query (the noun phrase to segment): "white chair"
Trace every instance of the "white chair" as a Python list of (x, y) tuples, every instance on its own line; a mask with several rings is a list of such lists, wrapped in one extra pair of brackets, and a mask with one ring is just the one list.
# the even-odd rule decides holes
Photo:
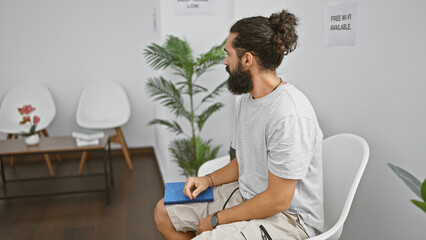
[(369, 147), (366, 141), (362, 138), (356, 135), (350, 134), (340, 134), (329, 137), (323, 141), (323, 163), (324, 185), (324, 203), (325, 219), (324, 232), (317, 236), (308, 239), (313, 240), (335, 240), (339, 239), (342, 233), (344, 224), (347, 218), (358, 186), (368, 161), (369, 157)]
[[(335, 240), (339, 239), (342, 233), (344, 224), (346, 220), (358, 186), (368, 161), (369, 157), (369, 147), (366, 141), (362, 138), (356, 135), (350, 134), (340, 134), (329, 137), (323, 141), (323, 166), (324, 202), (325, 220), (323, 233), (308, 239), (313, 240)], [(198, 176), (203, 176), (225, 166), (223, 156), (222, 158), (211, 160), (203, 164), (198, 171)], [(229, 155), (227, 159), (229, 163)]]
[(199, 177), (204, 176), (214, 171), (223, 167), (229, 163), (230, 161), (230, 156), (228, 155), (227, 155), (214, 159), (210, 160), (202, 164), (198, 170), (198, 172), (197, 174)]
[[(52, 97), (48, 89), (44, 86), (38, 83), (23, 83), (14, 87), (7, 92), (0, 107), (0, 132), (7, 133), (7, 139), (18, 138), (18, 136), (24, 132), (28, 131), (25, 126), (18, 124), (22, 119), (22, 117), (18, 111), (18, 108), (29, 104), (36, 108), (33, 114), (40, 117), (40, 121), (36, 128), (36, 132), (41, 136), (41, 132), (45, 137), (49, 136), (46, 129), (55, 117), (56, 111), (55, 105)], [(50, 174), (54, 175), (49, 156), (47, 153), (44, 157), (49, 170)], [(60, 155), (56, 155), (56, 156), (60, 162)], [(13, 157), (11, 160), (11, 164), (13, 164)]]
[(36, 83), (24, 83), (14, 87), (7, 92), (0, 107), (0, 132), (11, 134), (19, 134), (29, 130), (24, 127), (26, 126), (18, 125), (22, 118), (18, 111), (18, 107), (29, 104), (36, 108), (34, 114), (40, 117), (41, 121), (37, 126), (36, 131), (40, 131), (47, 128), (53, 120), (56, 113), (55, 105), (52, 97), (48, 89), (43, 85)]
[[(122, 149), (125, 159), (130, 170), (133, 170), (133, 168), (128, 149), (122, 132), (120, 127), (128, 122), (131, 112), (130, 105), (125, 91), (118, 83), (110, 81), (99, 81), (97, 82), (93, 82), (84, 88), (81, 94), (78, 104), (76, 115), (76, 120), (78, 125), (84, 128), (100, 130), (101, 129), (115, 129), (117, 135), (110, 138), (111, 142), (115, 142), (121, 144)], [(87, 152), (83, 152), (80, 164), (79, 173), (81, 173), (85, 162), (87, 158)]]

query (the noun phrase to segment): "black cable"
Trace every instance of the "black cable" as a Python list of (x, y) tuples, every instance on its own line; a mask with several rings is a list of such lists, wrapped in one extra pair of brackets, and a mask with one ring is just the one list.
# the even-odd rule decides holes
[[(265, 239), (272, 240), (271, 236), (269, 234), (266, 229), (265, 229), (263, 225), (260, 225), (260, 227), (262, 234), (262, 238)], [(229, 201), (233, 195), (239, 188), (238, 186), (237, 188), (233, 190), (233, 191), (226, 201), (224, 205), (222, 210), (224, 210), (226, 206), (226, 205)]]
[(261, 225), (259, 226), (262, 232), (262, 238), (265, 239), (272, 240), (271, 236), (269, 234), (266, 230), (263, 225)]
[(226, 205), (229, 201), (232, 196), (239, 188), (238, 186), (234, 191), (233, 189), (233, 191), (225, 203), (222, 210), (224, 210), (226, 206)]

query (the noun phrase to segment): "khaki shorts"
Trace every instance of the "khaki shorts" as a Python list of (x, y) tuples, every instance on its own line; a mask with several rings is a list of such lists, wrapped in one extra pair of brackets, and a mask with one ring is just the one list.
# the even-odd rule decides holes
[[(279, 213), (270, 217), (248, 221), (234, 222), (234, 223), (219, 225), (213, 230), (204, 232), (194, 238), (198, 240), (207, 239), (217, 240), (230, 239), (252, 240), (257, 239), (268, 239), (260, 227), (262, 225), (273, 240), (296, 239), (305, 239), (309, 237), (300, 223), (297, 215), (285, 213)], [(186, 232), (190, 231), (197, 232), (198, 226), (201, 219), (223, 209), (225, 202), (229, 199), (224, 208), (229, 208), (241, 204), (244, 200), (238, 189), (238, 182), (234, 182), (213, 188), (214, 202), (209, 202), (171, 205), (166, 205), (167, 212), (174, 226), (177, 231)]]

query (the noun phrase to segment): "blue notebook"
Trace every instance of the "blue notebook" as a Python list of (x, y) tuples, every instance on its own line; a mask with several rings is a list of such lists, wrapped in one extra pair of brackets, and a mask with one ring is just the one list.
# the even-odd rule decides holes
[(174, 182), (172, 183), (166, 183), (165, 189), (164, 202), (165, 205), (176, 204), (190, 203), (199, 202), (209, 202), (213, 201), (213, 189), (210, 187), (208, 188), (198, 196), (194, 199), (192, 200), (186, 196), (183, 192), (183, 187), (184, 189), (185, 182)]

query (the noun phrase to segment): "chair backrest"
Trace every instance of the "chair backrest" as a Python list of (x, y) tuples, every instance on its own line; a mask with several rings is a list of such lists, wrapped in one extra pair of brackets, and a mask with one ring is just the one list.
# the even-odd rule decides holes
[(36, 131), (42, 130), (48, 127), (54, 118), (56, 113), (55, 105), (51, 94), (47, 88), (41, 84), (37, 83), (23, 83), (14, 87), (7, 92), (0, 107), (0, 132), (14, 134), (18, 134), (29, 130), (24, 126), (19, 124), (23, 117), (19, 114), (18, 109), (24, 105), (30, 104), (37, 109), (32, 114), (40, 117), (40, 121), (37, 126)]
[(84, 88), (79, 99), (76, 116), (77, 124), (82, 127), (92, 129), (105, 129), (118, 127), (124, 125), (129, 120), (131, 111), (129, 102), (126, 93), (119, 83), (108, 81), (100, 81), (98, 82), (93, 82)]
[(314, 240), (325, 239), (339, 239), (341, 234), (358, 186), (368, 161), (369, 155), (369, 148), (367, 142), (361, 137), (351, 134), (340, 134), (329, 137), (323, 141), (323, 147), (324, 200), (325, 224), (323, 233), (310, 239)]
[(230, 162), (230, 156), (228, 155), (227, 155), (214, 159), (210, 160), (202, 164), (199, 169), (197, 175), (198, 177), (204, 176), (223, 167)]

